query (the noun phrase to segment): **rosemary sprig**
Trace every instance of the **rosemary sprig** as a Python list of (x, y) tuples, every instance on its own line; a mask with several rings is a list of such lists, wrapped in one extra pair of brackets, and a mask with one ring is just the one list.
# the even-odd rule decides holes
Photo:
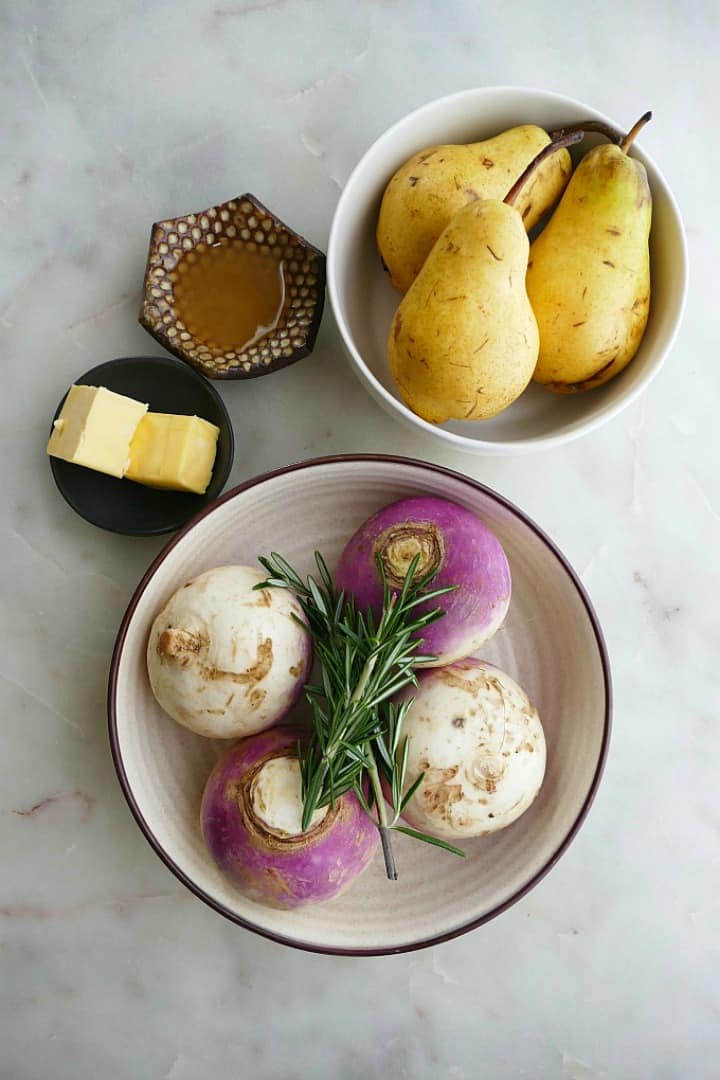
[[(352, 789), (380, 831), (388, 878), (397, 878), (389, 834), (394, 829), (463, 856), (464, 852), (443, 841), (398, 824), (402, 811), (422, 780), (421, 775), (403, 796), (409, 743), (402, 736), (402, 726), (411, 701), (395, 706), (389, 699), (409, 685), (417, 685), (414, 666), (435, 658), (418, 652), (418, 633), (445, 613), (439, 608), (420, 614), (417, 607), (453, 590), (453, 586), (428, 590), (435, 572), (416, 578), (418, 556), (412, 561), (400, 591), (391, 593), (381, 560), (377, 561), (383, 582), (384, 599), (382, 614), (376, 627), (372, 612), (358, 612), (352, 600), (337, 592), (322, 554), (314, 553), (319, 576), (302, 579), (284, 558), (276, 553), (258, 559), (269, 576), (256, 588), (287, 588), (295, 594), (305, 615), (320, 666), (320, 683), (305, 686), (314, 728), (307, 745), (297, 747), (303, 790), (303, 830), (308, 827), (316, 809), (333, 804), (343, 794)], [(385, 777), (392, 810), (388, 817), (380, 776)]]

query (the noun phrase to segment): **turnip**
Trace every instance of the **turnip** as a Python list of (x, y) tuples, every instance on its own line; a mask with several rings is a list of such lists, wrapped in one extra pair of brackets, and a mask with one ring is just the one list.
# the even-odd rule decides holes
[(409, 688), (398, 695), (397, 703), (414, 697), (404, 722), (403, 733), (408, 739), (408, 759), (405, 786), (407, 791), (423, 775), (402, 816), (413, 827), (442, 838), (468, 838), (496, 831), (512, 823), (531, 805), (541, 786), (545, 771), (546, 751), (544, 734), (538, 714), (523, 690), (505, 672), (482, 660), (468, 659), (444, 668), (420, 672), (417, 689)]
[(417, 613), (439, 607), (446, 616), (423, 630), (423, 652), (437, 657), (429, 666), (445, 665), (472, 654), (497, 631), (504, 619), (510, 602), (511, 576), (507, 559), (499, 540), (473, 513), (452, 502), (434, 497), (413, 497), (396, 502), (378, 511), (357, 530), (342, 552), (335, 584), (354, 598), (359, 610), (372, 609), (375, 619), (379, 618), (383, 602), (383, 584), (378, 559), (391, 589), (399, 589), (414, 558), (418, 557), (416, 577), (436, 572), (431, 587), (457, 586), (455, 590), (438, 601), (418, 606)]
[(251, 567), (230, 565), (209, 570), (186, 584), (172, 596), (153, 622), (147, 648), (147, 665), (152, 690), (161, 707), (175, 720), (198, 734), (219, 738), (239, 737), (258, 732), (282, 720), (299, 697), (309, 672), (312, 658), (311, 638), (302, 621), (302, 610), (291, 592), (255, 588), (264, 578), (262, 571)]
[(298, 731), (290, 727), (280, 727), (241, 740), (219, 761), (206, 784), (201, 807), (201, 826), (206, 845), (217, 866), (238, 889), (256, 901), (287, 909), (334, 898), (368, 866), (379, 843), (378, 831), (351, 791), (337, 797), (334, 806), (316, 810), (306, 831), (302, 831), (302, 787), (297, 753)]

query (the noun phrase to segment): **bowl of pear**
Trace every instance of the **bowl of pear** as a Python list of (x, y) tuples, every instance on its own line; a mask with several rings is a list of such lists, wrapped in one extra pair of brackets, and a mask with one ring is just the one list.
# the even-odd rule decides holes
[(687, 253), (680, 214), (666, 180), (636, 140), (649, 116), (626, 127), (582, 103), (551, 92), (515, 87), (488, 87), (464, 91), (426, 104), (388, 129), (361, 158), (345, 187), (335, 212), (328, 249), (328, 291), (338, 328), (353, 369), (373, 397), (398, 420), (452, 447), (475, 453), (520, 453), (559, 445), (601, 426), (638, 398), (660, 368), (680, 326), (687, 286)]

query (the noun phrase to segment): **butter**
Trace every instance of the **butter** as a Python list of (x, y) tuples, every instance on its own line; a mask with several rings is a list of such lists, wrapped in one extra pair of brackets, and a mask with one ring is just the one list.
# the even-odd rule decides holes
[(140, 421), (130, 447), (130, 463), (125, 475), (129, 479), (156, 488), (171, 489), (203, 494), (210, 480), (215, 459), (220, 428), (200, 417), (148, 412)]
[(202, 494), (207, 490), (215, 460), (219, 428), (200, 417), (148, 412), (148, 406), (102, 387), (75, 385), (70, 389), (60, 414), (54, 423), (47, 449), (48, 454), (119, 478), (125, 477), (151, 487), (184, 491)]
[(54, 424), (47, 448), (49, 455), (120, 478), (125, 475), (130, 458), (130, 446), (139, 425), (149, 406), (102, 387), (73, 385)]

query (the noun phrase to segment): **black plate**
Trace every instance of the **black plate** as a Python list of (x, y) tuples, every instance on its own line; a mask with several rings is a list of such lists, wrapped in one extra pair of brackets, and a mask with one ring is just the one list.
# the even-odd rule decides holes
[[(119, 358), (99, 365), (75, 380), (76, 384), (101, 386), (149, 404), (151, 411), (196, 415), (218, 425), (220, 432), (211, 481), (204, 495), (152, 489), (125, 479), (121, 480), (50, 456), (51, 469), (58, 488), (70, 506), (87, 521), (106, 530), (129, 535), (150, 536), (175, 531), (220, 494), (228, 478), (233, 462), (234, 440), (231, 420), (222, 399), (210, 383), (186, 364), (173, 358), (156, 356)], [(56, 409), (55, 419), (61, 411), (66, 394)]]

